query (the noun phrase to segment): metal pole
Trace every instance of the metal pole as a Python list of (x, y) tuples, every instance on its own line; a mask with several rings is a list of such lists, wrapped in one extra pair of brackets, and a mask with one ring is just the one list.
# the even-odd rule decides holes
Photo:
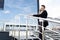
[(4, 31), (4, 23), (1, 24), (3, 24), (2, 28), (3, 26), (3, 30), (1, 31)]
[(42, 22), (42, 40), (44, 40), (44, 28), (43, 19)]
[(20, 40), (20, 36), (19, 31), (18, 29), (18, 40)]
[(25, 18), (27, 18), (26, 23), (26, 40), (28, 40), (28, 16)]
[(20, 17), (19, 19), (19, 40), (20, 40)]
[(19, 26), (19, 40), (20, 40), (20, 24)]
[(13, 28), (12, 32), (12, 36), (14, 36), (14, 26), (12, 26), (12, 30)]
[(6, 31), (5, 21), (3, 24), (3, 31)]
[(13, 27), (13, 34), (14, 40), (15, 40), (15, 34), (14, 25)]
[(37, 12), (39, 15), (39, 0), (37, 0)]
[(14, 31), (14, 40), (15, 40), (15, 29)]

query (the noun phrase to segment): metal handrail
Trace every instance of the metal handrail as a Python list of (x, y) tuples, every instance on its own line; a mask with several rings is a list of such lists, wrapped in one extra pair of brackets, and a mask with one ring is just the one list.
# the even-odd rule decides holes
[[(45, 20), (53, 22), (60, 23), (60, 21), (56, 20), (54, 20), (47, 18), (42, 18), (38, 17), (28, 16), (28, 18), (36, 19)], [(42, 36), (42, 40), (44, 40), (44, 27), (42, 26)], [(59, 32), (54, 31), (50, 29), (48, 29), (54, 32), (59, 33)], [(42, 20), (42, 24), (43, 25), (43, 21)]]
[(52, 18), (47, 18), (35, 17), (31, 15), (29, 16), (28, 17), (28, 18), (35, 19), (46, 20), (52, 22), (60, 23), (60, 21), (58, 20), (52, 19), (54, 18), (50, 19)]
[[(60, 21), (58, 20), (51, 19), (49, 18), (45, 18), (35, 17), (31, 15), (21, 15), (23, 14), (19, 15), (19, 16), (23, 16), (27, 19), (26, 22), (26, 40), (28, 40), (28, 19), (36, 19), (45, 20), (58, 23), (60, 24)], [(43, 39), (41, 40), (44, 40), (44, 33), (39, 32), (39, 33), (43, 34)], [(50, 29), (48, 29), (56, 33), (60, 33), (55, 31), (54, 31)], [(44, 32), (44, 27), (42, 26), (43, 31), (42, 29), (43, 32)], [(39, 26), (41, 25), (36, 25)], [(43, 25), (43, 24), (42, 23), (42, 25)], [(19, 34), (20, 34), (20, 33), (19, 32)]]
[(51, 38), (51, 40), (52, 40), (54, 39), (46, 35), (44, 36)]
[[(52, 22), (59, 23), (60, 25), (60, 21), (56, 20), (53, 20), (49, 18), (43, 18), (39, 17), (29, 16), (29, 18), (35, 19), (46, 20)], [(49, 29), (50, 30), (54, 32), (58, 33), (60, 33), (53, 30)], [(39, 25), (38, 25), (38, 26), (42, 27)]]

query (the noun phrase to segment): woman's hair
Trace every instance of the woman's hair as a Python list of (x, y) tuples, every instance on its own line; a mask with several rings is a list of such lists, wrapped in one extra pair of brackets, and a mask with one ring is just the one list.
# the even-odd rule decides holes
[(43, 6), (45, 9), (45, 5), (40, 5)]

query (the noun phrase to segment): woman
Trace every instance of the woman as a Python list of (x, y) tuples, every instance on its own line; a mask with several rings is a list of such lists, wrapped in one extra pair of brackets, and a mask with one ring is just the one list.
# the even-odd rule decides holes
[[(45, 9), (45, 5), (41, 5), (40, 13), (36, 15), (32, 15), (36, 17), (47, 18), (48, 14), (46, 10)], [(43, 22), (44, 30), (47, 25), (48, 27), (48, 22), (49, 21), (45, 20)], [(40, 21), (38, 21), (38, 25), (41, 25), (42, 26), (42, 22)], [(39, 38), (42, 39), (42, 34), (39, 34)], [(42, 32), (42, 28), (43, 27), (39, 27), (40, 32)]]

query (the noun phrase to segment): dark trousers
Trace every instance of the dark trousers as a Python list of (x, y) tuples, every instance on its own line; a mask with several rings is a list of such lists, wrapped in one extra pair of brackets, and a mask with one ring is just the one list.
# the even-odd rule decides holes
[[(42, 32), (42, 26), (45, 26), (41, 24), (43, 23), (41, 22), (39, 22), (39, 26), (40, 24), (39, 29), (39, 30), (41, 33), (39, 33), (39, 38), (42, 40), (42, 34), (41, 35)], [(41, 26), (41, 27), (40, 28), (40, 26)], [(44, 29), (45, 29), (45, 28), (44, 27)]]
[(42, 32), (42, 27), (39, 27), (39, 30), (41, 33), (39, 33), (39, 38), (42, 39), (42, 34), (41, 35)]
[[(44, 20), (43, 23), (43, 24), (42, 26), (42, 22), (38, 22), (38, 26), (39, 25), (44, 27), (44, 31), (47, 25), (48, 27), (48, 21)], [(42, 34), (41, 35), (42, 32), (42, 27), (39, 27), (39, 30), (41, 33), (39, 33), (39, 38), (42, 40)]]
[[(41, 33), (39, 33), (39, 38), (42, 40), (42, 34), (41, 35), (42, 32), (42, 27), (38, 26), (39, 28), (39, 30)], [(42, 22), (40, 22), (37, 24), (42, 26)]]

